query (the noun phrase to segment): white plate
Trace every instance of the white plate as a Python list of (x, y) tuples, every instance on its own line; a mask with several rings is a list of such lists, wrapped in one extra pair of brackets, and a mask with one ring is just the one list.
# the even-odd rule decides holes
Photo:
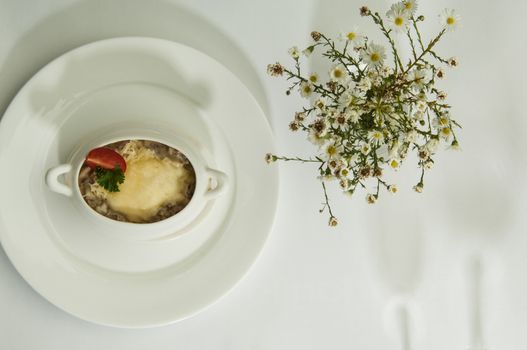
[[(202, 53), (177, 43), (151, 38), (117, 38), (93, 43), (69, 52), (47, 65), (28, 82), (11, 103), (0, 124), (0, 238), (4, 249), (18, 271), (36, 291), (63, 310), (91, 322), (120, 327), (148, 327), (167, 324), (195, 314), (221, 297), (246, 273), (262, 248), (273, 222), (278, 192), (277, 168), (264, 163), (264, 153), (273, 151), (272, 134), (264, 114), (251, 94), (235, 76), (220, 64)], [(233, 181), (229, 192), (210, 205), (202, 223), (186, 234), (158, 241), (124, 240), (91, 232), (65, 198), (48, 190), (43, 182), (46, 169), (66, 161), (79, 141), (110, 125), (118, 125), (129, 120), (139, 121), (187, 131), (209, 150), (208, 160), (229, 173)]]

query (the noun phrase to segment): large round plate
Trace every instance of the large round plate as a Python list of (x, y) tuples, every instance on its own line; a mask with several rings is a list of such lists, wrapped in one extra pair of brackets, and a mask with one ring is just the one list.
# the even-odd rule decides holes
[[(276, 168), (267, 166), (263, 160), (264, 153), (273, 151), (272, 134), (264, 114), (250, 92), (232, 73), (210, 57), (184, 45), (153, 38), (116, 38), (93, 43), (71, 51), (47, 65), (26, 84), (11, 103), (0, 124), (0, 194), (0, 238), (4, 249), (18, 271), (34, 289), (55, 305), (76, 316), (95, 323), (121, 327), (148, 327), (167, 324), (195, 314), (218, 299), (234, 286), (248, 270), (262, 248), (273, 222), (278, 194), (278, 176)], [(229, 174), (232, 181), (228, 193), (211, 204), (202, 223), (185, 234), (158, 241), (125, 241), (91, 232), (77, 217), (65, 198), (48, 190), (43, 181), (46, 170), (67, 160), (76, 143), (97, 133), (102, 127), (125, 125), (129, 120), (186, 131), (209, 151), (208, 160)]]

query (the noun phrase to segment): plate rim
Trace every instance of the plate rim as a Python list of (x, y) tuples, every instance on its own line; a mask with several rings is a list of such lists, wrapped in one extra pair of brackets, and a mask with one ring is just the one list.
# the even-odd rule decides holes
[[(270, 137), (271, 151), (275, 150), (275, 142), (271, 125), (267, 116), (254, 96), (244, 83), (231, 71), (220, 62), (205, 53), (184, 44), (166, 39), (138, 36), (124, 36), (94, 41), (77, 47), (58, 56), (43, 66), (23, 84), (9, 104), (0, 120), (0, 135), (8, 131), (12, 125), (16, 125), (16, 117), (13, 112), (22, 96), (51, 68), (71, 56), (78, 54), (84, 50), (88, 51), (101, 46), (113, 43), (135, 42), (140, 44), (142, 42), (155, 42), (164, 45), (178, 46), (195, 54), (203, 56), (220, 66), (234, 78), (247, 91), (252, 103), (259, 110), (259, 116), (265, 122), (266, 131)], [(23, 279), (39, 294), (47, 301), (71, 315), (92, 323), (121, 328), (147, 328), (161, 326), (181, 321), (200, 313), (224, 297), (244, 279), (261, 255), (269, 236), (273, 230), (276, 220), (278, 205), (280, 180), (278, 167), (274, 167), (273, 174), (274, 190), (272, 204), (272, 211), (266, 232), (259, 247), (256, 252), (246, 264), (244, 269), (237, 277), (235, 282), (225, 289), (213, 301), (194, 310), (181, 317), (155, 322), (148, 322), (141, 324), (128, 324), (108, 322), (86, 318), (65, 308), (36, 287), (26, 275), (23, 264), (18, 263), (18, 257), (13, 256), (9, 248), (6, 248), (6, 240), (8, 236), (0, 214), (0, 243), (11, 264)], [(5, 152), (0, 151), (0, 155)]]

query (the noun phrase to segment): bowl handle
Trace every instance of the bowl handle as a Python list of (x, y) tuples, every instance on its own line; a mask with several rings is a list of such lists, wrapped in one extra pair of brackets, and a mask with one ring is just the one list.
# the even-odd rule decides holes
[(214, 199), (226, 192), (229, 185), (229, 179), (228, 175), (218, 170), (207, 168), (206, 171), (208, 178), (216, 182), (216, 186), (212, 189), (208, 189), (204, 195), (205, 198), (209, 200)]
[(49, 169), (46, 174), (45, 180), (46, 184), (49, 188), (52, 191), (69, 197), (73, 195), (72, 189), (67, 185), (59, 181), (59, 176), (69, 173), (72, 169), (72, 164), (63, 164), (50, 169)]

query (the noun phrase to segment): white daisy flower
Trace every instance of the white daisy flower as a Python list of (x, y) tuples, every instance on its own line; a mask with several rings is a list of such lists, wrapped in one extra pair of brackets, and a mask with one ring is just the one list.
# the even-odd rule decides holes
[(298, 48), (299, 47), (293, 46), (288, 51), (289, 55), (296, 60), (297, 59), (300, 57), (300, 52)]
[(372, 204), (376, 203), (377, 199), (377, 196), (373, 194), (367, 194), (366, 199), (366, 200), (368, 204)]
[(364, 37), (363, 35), (358, 32), (357, 27), (353, 27), (350, 31), (344, 32), (340, 34), (340, 38), (342, 41), (346, 41), (353, 44), (355, 46), (360, 46)]
[(314, 46), (310, 46), (306, 48), (307, 49), (302, 50), (302, 54), (306, 57), (312, 56), (310, 55), (312, 54), (314, 50)]
[(353, 109), (348, 112), (349, 114), (349, 120), (353, 123), (358, 123), (359, 119), (360, 119), (360, 115), (359, 114), (356, 110)]
[(323, 152), (322, 159), (326, 160), (335, 159), (337, 160), (341, 158), (341, 154), (343, 150), (343, 147), (332, 142), (330, 142), (323, 146)]
[(459, 62), (457, 58), (456, 57), (452, 57), (448, 59), (448, 63), (450, 67), (457, 67), (459, 64)]
[(388, 186), (388, 191), (393, 194), (396, 194), (398, 191), (398, 189), (396, 185), (394, 184)]
[(311, 73), (308, 77), (308, 81), (313, 84), (317, 84), (319, 81), (318, 74), (315, 72)]
[(440, 22), (446, 30), (451, 31), (455, 30), (458, 26), (461, 19), (459, 15), (457, 14), (455, 10), (451, 9), (444, 9), (440, 15)]
[(265, 156), (265, 161), (269, 164), (275, 162), (277, 159), (278, 158), (274, 155), (270, 153), (267, 153)]
[(422, 69), (416, 69), (412, 71), (411, 71), (408, 77), (408, 80), (412, 82), (413, 86), (418, 90), (420, 90), (424, 88), (426, 84), (430, 82), (431, 78), (429, 71)]
[(348, 122), (349, 116), (347, 113), (341, 112), (335, 116), (335, 119), (332, 125), (334, 129), (335, 128), (344, 131), (348, 130), (349, 127)]
[(433, 160), (430, 159), (428, 160), (423, 163), (423, 168), (427, 170), (433, 169), (432, 168), (434, 164)]
[(457, 140), (453, 140), (451, 144), (448, 148), (448, 149), (457, 151), (461, 150), (460, 145), (459, 147), (459, 142)]
[(382, 66), (384, 59), (386, 59), (386, 54), (385, 49), (383, 46), (375, 44), (369, 41), (367, 49), (361, 52), (361, 57), (363, 61), (367, 64), (370, 69), (375, 67)]
[(432, 122), (433, 126), (438, 129), (451, 126), (450, 125), (450, 119), (448, 115), (442, 115), (439, 117), (435, 118)]
[(322, 137), (326, 136), (327, 132), (329, 128), (329, 124), (327, 120), (324, 118), (318, 118), (310, 125), (310, 129), (314, 132), (318, 134), (318, 136)]
[(365, 143), (361, 145), (360, 152), (364, 155), (365, 155), (369, 154), (371, 150), (371, 146), (369, 144)]
[(405, 11), (409, 13), (410, 17), (415, 15), (418, 5), (416, 0), (404, 0), (403, 3)]
[(382, 144), (384, 140), (384, 136), (382, 132), (378, 130), (373, 130), (368, 132), (368, 137), (371, 143), (380, 144)]
[(394, 158), (390, 160), (389, 165), (391, 168), (395, 170), (399, 168), (400, 164), (400, 161), (398, 159)]
[(438, 148), (439, 144), (439, 140), (435, 139), (430, 139), (425, 145), (426, 149), (431, 153), (429, 154), (435, 154)]
[(452, 131), (450, 127), (443, 127), (445, 128), (441, 128), (439, 132), (439, 136), (440, 136), (442, 140), (449, 141), (452, 136)]
[(317, 132), (312, 129), (312, 130), (309, 131), (308, 136), (308, 140), (313, 144), (318, 146), (322, 146), (326, 141), (326, 139), (322, 136), (320, 136)]
[(334, 227), (338, 225), (338, 221), (336, 217), (332, 216), (331, 216), (329, 220), (328, 224), (330, 227)]
[(344, 190), (344, 191), (348, 189), (350, 185), (349, 180), (345, 178), (343, 178), (339, 180), (339, 184), (342, 190)]
[(397, 32), (404, 32), (407, 28), (410, 22), (410, 13), (406, 11), (404, 4), (400, 3), (392, 5), (391, 9), (386, 14), (388, 21), (391, 27)]
[(418, 193), (422, 193), (423, 191), (423, 187), (424, 187), (423, 183), (419, 182), (421, 183), (419, 183), (413, 187), (414, 191), (416, 191)]
[(341, 65), (336, 65), (331, 69), (330, 73), (330, 77), (332, 81), (342, 82), (346, 80), (348, 76), (348, 73), (345, 67)]
[(340, 168), (339, 174), (338, 172), (339, 177), (343, 178), (347, 178), (349, 176), (350, 172), (351, 171), (347, 168), (342, 168), (341, 170)]
[(325, 98), (321, 97), (314, 102), (313, 106), (319, 110), (320, 111), (324, 111), (327, 105), (327, 102)]
[(278, 62), (274, 64), (268, 64), (267, 67), (267, 73), (273, 77), (282, 76), (284, 71), (284, 67), (279, 63)]
[(329, 169), (333, 172), (339, 168), (340, 164), (339, 160), (337, 159), (330, 159), (328, 160), (327, 161), (327, 165)]
[(297, 122), (301, 122), (305, 120), (306, 116), (305, 112), (295, 112), (295, 116), (294, 118)]
[(423, 160), (427, 160), (430, 156), (430, 154), (429, 150), (425, 147), (421, 147), (420, 149), (419, 147), (418, 154), (419, 158)]
[(368, 77), (363, 77), (359, 82), (357, 85), (358, 90), (367, 91), (371, 88), (372, 84), (372, 82), (370, 78)]
[(300, 125), (298, 121), (294, 120), (289, 123), (289, 129), (294, 132), (298, 131), (300, 127)]
[(355, 101), (355, 97), (353, 93), (349, 90), (345, 92), (340, 96), (338, 101), (340, 106), (343, 108), (347, 108), (352, 106), (353, 105)]
[(299, 87), (300, 95), (305, 98), (307, 98), (311, 96), (314, 90), (314, 89), (313, 85), (307, 82), (302, 82)]

